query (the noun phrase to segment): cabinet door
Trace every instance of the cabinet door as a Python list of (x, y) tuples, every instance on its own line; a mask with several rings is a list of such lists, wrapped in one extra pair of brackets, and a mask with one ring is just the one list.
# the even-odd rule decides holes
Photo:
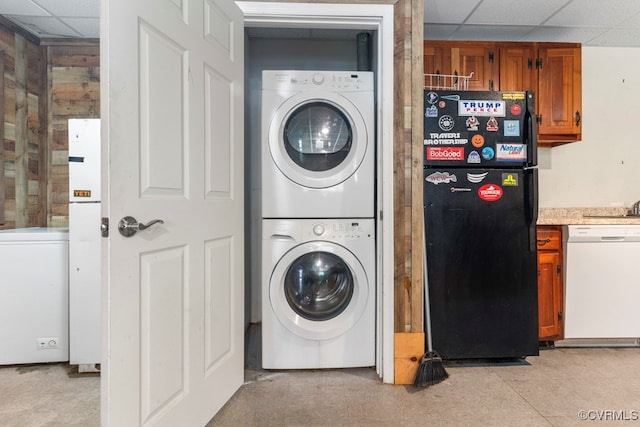
[(448, 84), (444, 79), (436, 76), (443, 75), (447, 75), (451, 74), (451, 62), (450, 49), (429, 41), (424, 41), (423, 48), (424, 53), (423, 64), (423, 68), (425, 76), (424, 88), (438, 88), (442, 85)]
[(561, 339), (562, 335), (562, 306), (563, 308), (560, 262), (560, 256), (559, 252), (551, 251), (540, 251), (538, 254), (538, 294), (539, 326), (539, 337), (540, 341)]
[(473, 75), (468, 82), (468, 90), (498, 90), (498, 85), (497, 80), (499, 76), (498, 52), (494, 45), (483, 43), (474, 44), (468, 43), (463, 46), (456, 46), (451, 48), (451, 68), (453, 74), (457, 73), (462, 76), (467, 76), (473, 73)]
[(556, 140), (561, 142), (566, 141), (577, 140), (581, 138), (582, 115), (581, 104), (581, 47), (549, 47), (542, 43), (539, 47), (539, 55), (538, 86), (539, 92), (536, 104), (538, 109), (539, 122), (538, 127), (539, 140), (543, 142)]
[(534, 64), (534, 50), (533, 45), (528, 45), (522, 42), (522, 46), (517, 46), (501, 47), (499, 51), (500, 73), (499, 86), (499, 90), (504, 91), (535, 91), (534, 74), (533, 68)]

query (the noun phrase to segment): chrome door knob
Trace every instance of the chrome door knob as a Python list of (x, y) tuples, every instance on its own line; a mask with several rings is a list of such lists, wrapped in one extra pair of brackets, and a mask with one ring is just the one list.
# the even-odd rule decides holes
[(159, 219), (155, 219), (151, 221), (146, 224), (138, 223), (134, 217), (129, 216), (125, 216), (119, 221), (118, 225), (118, 229), (121, 235), (125, 237), (130, 237), (134, 235), (139, 231), (145, 230), (153, 225), (159, 223), (163, 225), (164, 221)]

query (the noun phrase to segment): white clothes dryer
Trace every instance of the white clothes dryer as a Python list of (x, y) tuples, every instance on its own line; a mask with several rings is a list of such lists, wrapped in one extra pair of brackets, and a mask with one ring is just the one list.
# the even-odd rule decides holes
[(265, 70), (262, 74), (262, 143), (261, 147), (262, 189), (262, 218), (370, 218), (374, 216), (374, 143), (375, 139), (374, 116), (374, 88), (372, 72), (304, 71), (283, 71)]
[(262, 346), (262, 364), (264, 369), (301, 369), (375, 366), (375, 243), (373, 219), (264, 219), (263, 223)]

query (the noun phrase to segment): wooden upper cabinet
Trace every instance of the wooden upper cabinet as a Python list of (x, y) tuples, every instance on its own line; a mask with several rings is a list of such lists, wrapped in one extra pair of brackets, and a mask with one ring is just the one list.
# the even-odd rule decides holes
[(447, 82), (444, 78), (435, 80), (425, 77), (425, 86), (452, 86), (452, 83), (462, 83), (462, 76), (468, 76), (473, 73), (472, 77), (468, 80), (467, 90), (497, 90), (496, 81), (499, 71), (499, 67), (493, 47), (493, 43), (468, 43), (433, 41), (424, 41), (424, 74), (459, 75), (461, 77)]
[(494, 44), (486, 44), (480, 43), (471, 45), (451, 47), (451, 67), (454, 74), (458, 74), (462, 76), (468, 76), (473, 72), (473, 76), (468, 81), (468, 90), (476, 90), (480, 91), (495, 90), (499, 89), (496, 83), (499, 71)]
[(539, 119), (538, 127), (539, 145), (555, 145), (565, 142), (581, 140), (582, 118), (581, 47), (554, 47), (553, 45), (541, 44), (539, 47), (538, 90), (536, 108)]
[[(473, 76), (469, 81), (468, 90), (532, 91), (535, 95), (535, 107), (538, 118), (538, 145), (543, 146), (552, 146), (581, 140), (582, 115), (581, 44), (557, 43), (439, 41), (430, 41), (424, 40), (424, 74), (456, 74), (466, 76), (473, 72)], [(436, 79), (440, 85), (447, 85), (445, 79)], [(425, 87), (430, 83), (425, 76)]]
[(523, 43), (512, 46), (507, 46), (499, 48), (499, 61), (500, 69), (499, 90), (503, 91), (507, 90), (520, 91), (532, 90), (536, 84), (534, 77), (535, 63), (536, 59), (534, 49), (532, 45)]
[[(451, 62), (450, 49), (440, 46), (435, 46), (425, 43), (424, 42), (423, 64), (424, 74), (435, 75), (446, 75), (451, 74)], [(432, 76), (425, 76), (424, 86), (439, 86), (446, 83), (442, 79)]]

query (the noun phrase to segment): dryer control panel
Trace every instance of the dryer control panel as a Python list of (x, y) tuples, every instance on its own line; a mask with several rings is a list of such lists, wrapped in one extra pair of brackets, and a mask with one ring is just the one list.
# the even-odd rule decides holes
[(262, 90), (281, 90), (294, 92), (304, 90), (323, 89), (335, 91), (373, 91), (373, 73), (364, 71), (316, 71), (294, 70), (263, 70)]

